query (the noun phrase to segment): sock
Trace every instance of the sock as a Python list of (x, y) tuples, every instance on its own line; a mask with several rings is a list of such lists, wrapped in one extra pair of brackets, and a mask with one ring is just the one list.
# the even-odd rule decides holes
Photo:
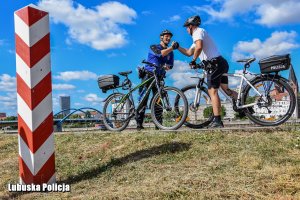
[(219, 122), (221, 121), (221, 116), (219, 114), (218, 116), (214, 116), (214, 121)]

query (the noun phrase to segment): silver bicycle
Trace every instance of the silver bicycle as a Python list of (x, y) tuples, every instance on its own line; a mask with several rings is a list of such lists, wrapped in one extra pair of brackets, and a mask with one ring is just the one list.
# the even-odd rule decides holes
[[(225, 91), (220, 87), (219, 91), (223, 94), (226, 99), (231, 102), (234, 112), (244, 112), (247, 117), (256, 124), (264, 126), (274, 126), (282, 124), (290, 118), (294, 111), (296, 102), (296, 98), (293, 89), (290, 85), (288, 80), (279, 75), (279, 72), (289, 68), (290, 62), (290, 58), (288, 54), (283, 56), (274, 56), (260, 61), (261, 73), (259, 74), (255, 74), (251, 73), (247, 70), (252, 62), (255, 61), (255, 58), (245, 59), (236, 62), (244, 63), (243, 72), (241, 73), (227, 73), (222, 75), (224, 76), (240, 78), (239, 86), (237, 89), (237, 99), (229, 97)], [(189, 106), (189, 112), (186, 120), (185, 125), (192, 128), (202, 128), (208, 125), (213, 119), (212, 107), (205, 80), (208, 72), (214, 69), (210, 63), (207, 67), (202, 63), (197, 65), (196, 71), (197, 76), (192, 78), (198, 78), (198, 83), (184, 87), (182, 90), (187, 98)], [(278, 64), (286, 66), (280, 68)], [(273, 66), (277, 66), (277, 68), (271, 68)], [(203, 73), (199, 73), (201, 69)]]

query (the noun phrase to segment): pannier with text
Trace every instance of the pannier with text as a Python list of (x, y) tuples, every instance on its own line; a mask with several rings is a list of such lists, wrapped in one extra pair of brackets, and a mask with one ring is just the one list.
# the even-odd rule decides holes
[(289, 69), (291, 63), (291, 59), (289, 54), (285, 54), (287, 55), (276, 55), (265, 58), (260, 60), (259, 63), (260, 69), (262, 74), (263, 73), (268, 73), (277, 72)]

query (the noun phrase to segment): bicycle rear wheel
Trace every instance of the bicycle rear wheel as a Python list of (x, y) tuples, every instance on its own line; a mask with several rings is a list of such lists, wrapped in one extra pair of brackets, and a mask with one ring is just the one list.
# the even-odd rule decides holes
[(121, 131), (125, 129), (128, 125), (130, 121), (130, 115), (131, 115), (130, 111), (132, 103), (131, 102), (128, 98), (124, 99), (125, 94), (116, 93), (108, 98), (105, 102), (103, 109), (103, 122), (105, 126), (108, 130), (115, 131)]
[(188, 115), (186, 120), (184, 124), (188, 127), (193, 128), (201, 128), (205, 127), (210, 124), (213, 119), (213, 115), (212, 106), (209, 94), (208, 95), (208, 90), (204, 87), (200, 88), (200, 94), (198, 101), (196, 102), (196, 106), (194, 106), (194, 104), (196, 93), (196, 85), (189, 85), (181, 89), (182, 93), (183, 92), (187, 99), (188, 103)]
[(285, 81), (282, 78), (269, 75), (268, 77), (267, 75), (262, 77), (258, 77), (252, 80), (251, 83), (263, 96), (262, 97), (257, 94), (253, 88), (247, 85), (244, 91), (244, 94), (242, 98), (242, 105), (256, 103), (253, 107), (247, 108), (245, 109), (245, 113), (248, 118), (255, 123), (264, 126), (274, 126), (282, 124), (290, 118), (294, 111), (295, 107), (296, 100), (294, 92), (290, 85)]
[[(181, 127), (185, 121), (188, 113), (188, 107), (187, 100), (182, 91), (174, 87), (165, 87), (162, 92), (162, 98), (157, 92), (154, 96), (151, 103), (151, 117), (155, 125), (159, 128), (165, 130), (175, 130)], [(180, 98), (176, 98), (178, 95)], [(179, 101), (176, 104), (175, 101)]]

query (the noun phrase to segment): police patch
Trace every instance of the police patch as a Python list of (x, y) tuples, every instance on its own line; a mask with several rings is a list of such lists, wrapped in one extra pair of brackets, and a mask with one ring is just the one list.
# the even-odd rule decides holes
[(159, 49), (158, 48), (156, 45), (151, 45), (150, 48), (155, 54), (161, 54), (161, 50)]

